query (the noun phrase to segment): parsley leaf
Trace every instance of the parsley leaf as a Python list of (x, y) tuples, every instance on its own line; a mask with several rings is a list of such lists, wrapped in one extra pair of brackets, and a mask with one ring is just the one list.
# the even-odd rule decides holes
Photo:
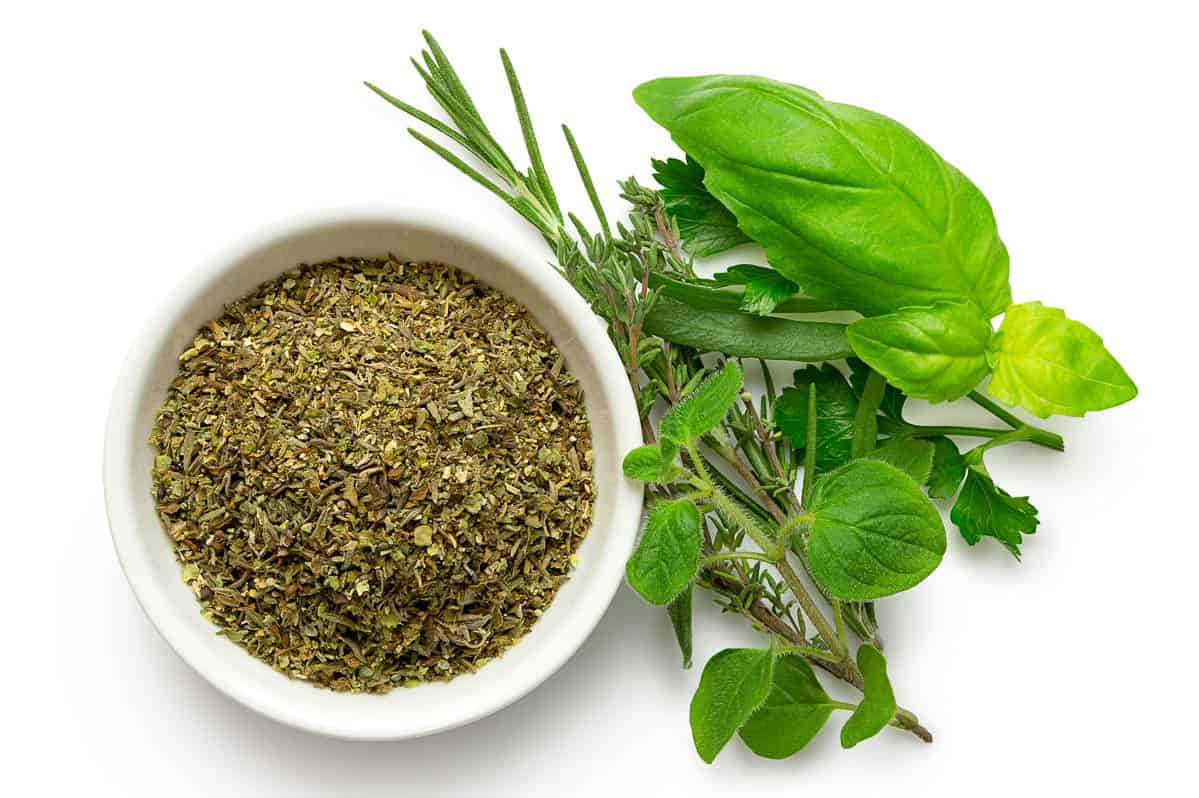
[(654, 176), (660, 187), (660, 193), (666, 212), (677, 224), (685, 246), (691, 254), (702, 257), (718, 253), (738, 245), (751, 242), (749, 238), (738, 228), (735, 217), (704, 187), (704, 169), (688, 156), (685, 161), (674, 158), (652, 161)]
[(771, 268), (748, 264), (739, 264), (713, 276), (713, 281), (720, 286), (744, 286), (740, 309), (758, 315), (767, 315), (773, 312), (779, 304), (789, 299), (799, 292), (800, 287)]
[(971, 545), (975, 545), (983, 537), (992, 537), (998, 540), (1019, 560), (1023, 535), (1035, 533), (1038, 523), (1037, 510), (1026, 497), (1014, 497), (996, 485), (981, 462), (969, 466), (961, 492), (951, 511), (950, 518), (958, 527), (963, 538)]

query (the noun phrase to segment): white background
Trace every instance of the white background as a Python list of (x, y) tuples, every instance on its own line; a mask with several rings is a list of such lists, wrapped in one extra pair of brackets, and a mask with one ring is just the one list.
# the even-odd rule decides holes
[[(9, 794), (252, 796), (741, 794), (751, 790), (854, 795), (1020, 795), (1068, 789), (1093, 795), (1188, 793), (1195, 737), (1193, 585), (1198, 527), (1194, 497), (1196, 194), (1195, 27), (1176, 4), (966, 4), (735, 3), (485, 3), (296, 4), (34, 3), (9, 6), (0, 21), (0, 261), (3, 265), (0, 600), (0, 791)], [(496, 49), (506, 45), (522, 74), (551, 168), (572, 208), (586, 209), (555, 126), (570, 121), (616, 214), (615, 178), (648, 174), (648, 156), (672, 153), (668, 140), (629, 99), (637, 82), (661, 75), (744, 70), (786, 79), (902, 119), (968, 174), (989, 194), (1011, 252), (1016, 300), (1041, 299), (1096, 327), (1142, 389), (1133, 404), (1084, 419), (1050, 422), (1069, 441), (1066, 455), (1008, 447), (990, 459), (997, 480), (1040, 506), (1042, 525), (1019, 564), (994, 544), (969, 548), (953, 534), (945, 565), (919, 589), (882, 605), (895, 690), (938, 736), (931, 747), (894, 732), (843, 753), (832, 729), (792, 761), (757, 761), (735, 742), (708, 768), (692, 751), (686, 709), (699, 672), (681, 672), (666, 618), (623, 587), (599, 628), (569, 665), (519, 704), (467, 728), (403, 744), (353, 744), (318, 738), (268, 722), (219, 695), (173, 655), (141, 613), (123, 579), (106, 533), (99, 470), (103, 423), (119, 363), (148, 313), (201, 258), (267, 223), (332, 206), (371, 204), (448, 209), (522, 236), (530, 235), (506, 208), (432, 158), (404, 133), (407, 121), (359, 85), (366, 78), (425, 103), (407, 58), (419, 51), (421, 26), (436, 31), (502, 138), (520, 151)], [(706, 606), (697, 619), (697, 660), (751, 635)]]

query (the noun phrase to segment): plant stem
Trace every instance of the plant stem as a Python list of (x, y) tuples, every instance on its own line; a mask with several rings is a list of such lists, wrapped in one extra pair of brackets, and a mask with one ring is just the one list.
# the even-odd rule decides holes
[[(889, 436), (895, 438), (919, 438), (941, 436), (952, 436), (975, 437), (991, 439), (1007, 434), (1012, 430), (969, 426), (929, 426), (910, 424), (905, 422), (904, 426), (886, 431)], [(1064, 451), (1064, 442), (1060, 435), (1036, 427), (1023, 425), (1030, 433), (1026, 440), (1030, 443), (1057, 451)]]
[[(786, 645), (778, 649), (778, 654), (797, 654), (809, 658), (816, 658), (826, 660), (830, 662), (839, 662), (841, 661), (835, 654), (808, 646), (796, 645)], [(852, 704), (847, 706), (854, 708)]]
[(831, 650), (843, 659), (847, 659), (847, 651), (842, 648), (833, 627), (802, 583), (797, 574), (788, 561), (784, 552), (777, 562), (776, 567), (787, 583), (796, 599), (807, 616)]
[(975, 390), (968, 394), (969, 399), (1014, 429), (1023, 428), (1031, 429), (1032, 433), (1028, 438), (1029, 442), (1059, 451), (1064, 451), (1064, 440), (1060, 435), (1025, 422), (997, 403)]
[(773, 559), (763, 554), (755, 552), (739, 552), (725, 552), (705, 557), (700, 560), (699, 567), (703, 568), (708, 567), (724, 561), (741, 560), (752, 560), (773, 563)]
[(855, 418), (855, 425), (852, 446), (852, 455), (855, 459), (863, 456), (875, 448), (878, 434), (878, 410), (885, 393), (886, 381), (880, 373), (871, 369), (867, 377)]

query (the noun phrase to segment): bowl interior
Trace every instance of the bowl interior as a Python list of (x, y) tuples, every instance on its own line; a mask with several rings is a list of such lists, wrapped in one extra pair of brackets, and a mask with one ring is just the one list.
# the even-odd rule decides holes
[[(170, 299), (129, 356), (114, 399), (105, 450), (105, 482), (110, 521), (119, 558), (144, 610), (175, 650), (210, 682), (241, 702), (283, 722), (321, 733), (357, 739), (390, 739), (415, 736), (453, 727), (493, 712), (532, 689), (569, 658), (595, 626), (620, 583), (639, 519), (642, 490), (622, 477), (620, 465), (623, 452), (640, 443), (637, 416), (620, 361), (608, 341), (601, 323), (567, 284), (551, 272), (543, 256), (479, 241), (454, 231), (462, 227), (438, 221), (359, 215), (289, 228), (212, 263)], [(389, 253), (409, 261), (436, 261), (452, 264), (523, 303), (550, 334), (582, 386), (593, 438), (596, 503), (593, 526), (578, 551), (579, 565), (540, 620), (520, 642), (476, 673), (379, 696), (338, 693), (286, 678), (221, 636), (199, 613), (198, 603), (183, 582), (171, 545), (158, 520), (151, 497), (150, 475), (154, 451), (147, 442), (155, 413), (177, 368), (177, 358), (202, 324), (219, 315), (224, 305), (293, 266), (344, 256), (384, 256)]]

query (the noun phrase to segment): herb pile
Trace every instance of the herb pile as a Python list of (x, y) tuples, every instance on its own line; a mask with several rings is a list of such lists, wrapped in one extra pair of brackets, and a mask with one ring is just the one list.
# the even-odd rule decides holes
[(188, 583), (221, 633), (285, 674), (339, 690), (382, 692), (399, 685), (454, 676), (478, 668), (527, 633), (569, 574), (576, 549), (592, 523), (591, 439), (579, 389), (550, 339), (519, 304), (449, 266), (345, 258), (288, 272), (235, 303), (199, 333), (184, 354), (150, 438), (158, 450), (153, 476), (156, 503)]
[[(627, 221), (611, 226), (571, 130), (562, 129), (597, 219), (593, 229), (561, 208), (542, 159), (523, 93), (508, 55), (500, 51), (531, 166), (519, 169), (492, 134), (441, 47), (426, 33), (427, 50), (413, 63), (448, 123), (370, 85), (379, 95), (464, 151), (470, 162), (418, 130), (411, 135), (503, 201), (541, 232), (556, 257), (555, 267), (607, 322), (639, 406), (645, 444), (625, 457), (625, 475), (649, 484), (645, 531), (627, 566), (628, 583), (650, 603), (666, 606), (687, 667), (692, 659), (692, 601), (697, 587), (764, 634), (761, 648), (722, 650), (705, 664), (689, 713), (696, 751), (709, 763), (735, 735), (759, 756), (782, 759), (801, 750), (837, 710), (850, 713), (841, 728), (841, 745), (851, 747), (891, 726), (931, 742), (932, 736), (912, 712), (898, 705), (888, 677), (875, 607), (878, 600), (916, 586), (942, 562), (949, 541), (934, 499), (954, 500), (949, 516), (969, 545), (990, 539), (1015, 554), (1039, 524), (1034, 504), (1004, 492), (983, 463), (986, 451), (1019, 442), (1061, 451), (1062, 437), (1022, 419), (1004, 405), (1016, 405), (1040, 417), (1103, 410), (1134, 398), (1137, 388), (1093, 330), (1038, 302), (1012, 303), (1007, 253), (988, 202), (976, 186), (910, 131), (886, 116), (825, 100), (807, 89), (756, 77), (722, 76), (653, 80), (635, 89), (634, 99), (678, 143), (684, 157), (653, 161), (656, 190), (631, 178), (619, 185), (631, 207)], [(909, 396), (934, 402), (967, 399), (996, 417), (995, 427), (921, 426), (904, 417)], [(707, 278), (697, 274), (694, 260), (751, 242), (763, 247), (769, 266), (739, 265)], [(857, 702), (835, 701), (816, 678), (814, 667), (861, 692)], [(765, 360), (797, 362), (790, 385), (778, 386)], [(761, 370), (766, 392), (755, 400), (742, 386), (745, 368)], [(843, 310), (857, 319), (848, 324), (803, 319), (802, 314)]]

